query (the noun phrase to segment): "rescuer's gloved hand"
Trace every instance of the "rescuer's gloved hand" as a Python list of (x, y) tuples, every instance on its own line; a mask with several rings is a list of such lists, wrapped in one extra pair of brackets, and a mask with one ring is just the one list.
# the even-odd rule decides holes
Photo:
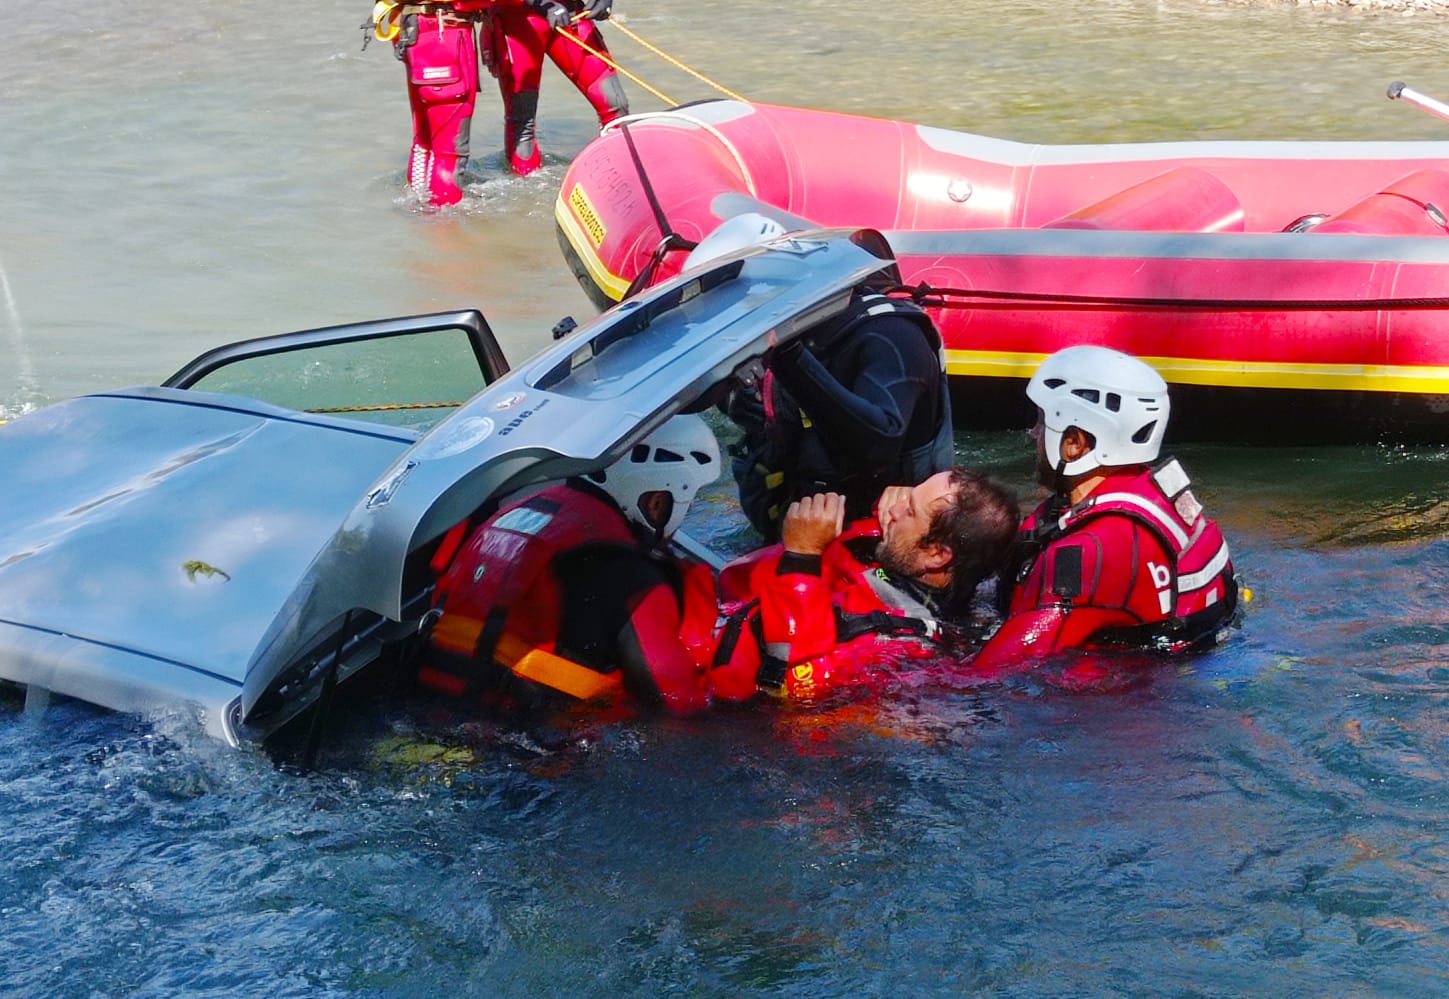
[(611, 15), (611, 11), (613, 0), (590, 0), (587, 9), (587, 16), (594, 21), (601, 21), (609, 19)]
[(565, 5), (557, 0), (528, 0), (528, 6), (542, 14), (547, 19), (551, 29), (561, 29), (570, 26), (572, 22), (572, 17)]

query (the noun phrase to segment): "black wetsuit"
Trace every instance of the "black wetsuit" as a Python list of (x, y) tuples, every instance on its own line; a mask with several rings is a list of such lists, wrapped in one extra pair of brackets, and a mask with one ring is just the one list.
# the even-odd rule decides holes
[(774, 419), (767, 419), (759, 396), (736, 397), (729, 412), (746, 432), (732, 463), (744, 510), (752, 523), (766, 537), (775, 538), (785, 508), (794, 498), (830, 490), (847, 496), (847, 519), (869, 516), (884, 486), (915, 483), (951, 466), (954, 457), (949, 397), (941, 362), (939, 334), (925, 313), (911, 304), (873, 294), (857, 295), (847, 312), (783, 348), (769, 360)]

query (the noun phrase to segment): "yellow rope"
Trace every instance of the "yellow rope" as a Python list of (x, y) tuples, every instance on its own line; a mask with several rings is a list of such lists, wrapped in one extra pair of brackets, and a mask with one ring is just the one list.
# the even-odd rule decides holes
[(631, 30), (617, 18), (612, 18), (611, 22), (614, 28), (629, 37), (634, 41), (678, 68), (686, 72), (732, 99), (748, 103), (746, 98), (698, 72), (689, 66), (669, 55)]
[(670, 105), (678, 105), (677, 101), (653, 87), (637, 76), (625, 69), (607, 55), (587, 44), (573, 32), (560, 29), (556, 29), (560, 36), (572, 42), (587, 52), (597, 57), (603, 61), (611, 68), (620, 73), (659, 99)]
[(420, 402), (412, 403), (382, 404), (308, 408), (306, 412), (322, 414), (360, 412), (406, 410), (413, 409), (456, 408), (464, 404), (460, 402)]

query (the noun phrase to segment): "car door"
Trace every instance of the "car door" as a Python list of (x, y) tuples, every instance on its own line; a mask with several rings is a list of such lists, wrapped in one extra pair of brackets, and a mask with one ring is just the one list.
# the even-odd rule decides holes
[(306, 330), (228, 344), (202, 354), (164, 381), (163, 386), (240, 395), (305, 412), (339, 414), (350, 418), (426, 430), (506, 372), (510, 368), (482, 312), (470, 309)]

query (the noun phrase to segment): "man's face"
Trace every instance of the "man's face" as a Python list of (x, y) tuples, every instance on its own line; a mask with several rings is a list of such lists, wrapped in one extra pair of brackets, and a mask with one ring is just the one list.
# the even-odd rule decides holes
[(878, 515), (882, 530), (882, 538), (877, 549), (877, 558), (889, 574), (915, 578), (940, 567), (941, 553), (934, 550), (940, 546), (922, 547), (921, 542), (929, 530), (936, 511), (953, 500), (950, 472), (943, 471), (904, 491), (889, 506), (880, 508)]

